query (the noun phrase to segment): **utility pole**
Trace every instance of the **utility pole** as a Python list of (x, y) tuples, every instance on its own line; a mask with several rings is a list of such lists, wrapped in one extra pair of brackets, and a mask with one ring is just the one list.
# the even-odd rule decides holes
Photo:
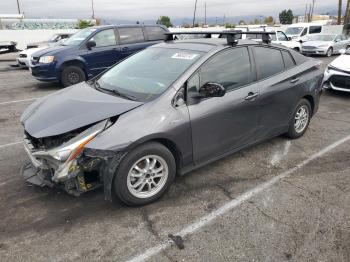
[(349, 22), (350, 18), (350, 0), (347, 0), (346, 9), (344, 19), (344, 25), (348, 24), (350, 21)]
[(313, 19), (314, 7), (316, 0), (313, 0), (312, 3), (311, 16), (311, 22)]
[(304, 22), (308, 22), (307, 15), (307, 10), (308, 4), (306, 4), (305, 12), (304, 17)]
[(339, 0), (338, 5), (338, 19), (337, 24), (340, 25), (341, 23), (342, 9), (342, 0)]
[(196, 12), (197, 4), (197, 0), (195, 0), (194, 14), (193, 17), (193, 28), (195, 26), (195, 22)]
[(17, 0), (17, 1), (18, 14), (21, 14), (20, 5), (19, 4), (19, 0)]
[(208, 24), (207, 23), (207, 15), (206, 2), (205, 3), (205, 12), (204, 25)]
[(94, 2), (93, 1), (95, 0), (91, 0), (92, 14), (92, 19), (95, 19), (95, 15), (94, 6)]
[(223, 20), (223, 25), (225, 25), (226, 21), (226, 17), (224, 13)]

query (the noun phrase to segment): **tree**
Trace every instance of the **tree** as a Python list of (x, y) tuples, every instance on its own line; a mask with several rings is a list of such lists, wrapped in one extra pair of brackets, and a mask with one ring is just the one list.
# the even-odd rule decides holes
[(292, 24), (293, 22), (294, 16), (292, 10), (288, 9), (289, 10), (283, 10), (279, 15), (280, 23), (283, 24)]
[(265, 24), (273, 24), (274, 20), (272, 16), (269, 16), (265, 18), (264, 21)]
[(246, 25), (246, 22), (244, 20), (240, 20), (238, 24), (241, 25)]
[(167, 16), (159, 16), (161, 17), (157, 20), (157, 24), (163, 25), (167, 27), (171, 27), (173, 26), (169, 17)]
[(236, 25), (234, 24), (226, 23), (225, 26), (225, 28), (231, 28), (231, 29), (235, 28)]
[(344, 25), (349, 24), (350, 22), (350, 0), (347, 0), (345, 15), (344, 20)]
[(260, 20), (256, 18), (255, 18), (253, 22), (251, 23), (254, 24), (260, 24)]
[(90, 22), (92, 21), (84, 20), (79, 20), (78, 27), (80, 29), (82, 29), (93, 26), (94, 25)]
[[(341, 23), (342, 9), (342, 0), (339, 0), (338, 5), (338, 20), (337, 22), (339, 26)], [(349, 1), (348, 2), (349, 4)]]

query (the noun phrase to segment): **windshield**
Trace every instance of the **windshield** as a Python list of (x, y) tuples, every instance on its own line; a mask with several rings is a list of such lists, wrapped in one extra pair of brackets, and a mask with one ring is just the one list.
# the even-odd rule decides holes
[(196, 61), (200, 58), (203, 53), (195, 51), (175, 49), (157, 48), (149, 48), (136, 54), (116, 65), (100, 77), (97, 82), (96, 87), (113, 92), (117, 95), (130, 98), (139, 101), (143, 101), (143, 102), (152, 100), (161, 94), (183, 73)]
[(55, 42), (58, 36), (59, 35), (55, 34), (49, 38), (48, 41), (51, 42)]
[(312, 35), (314, 36), (309, 36), (308, 39), (310, 41), (333, 41), (335, 37), (335, 35)]
[(285, 33), (288, 35), (299, 35), (302, 31), (304, 27), (291, 27), (287, 28), (287, 29)]
[(79, 45), (97, 29), (93, 28), (86, 28), (76, 33), (67, 39), (64, 43), (64, 45), (72, 45), (76, 46)]

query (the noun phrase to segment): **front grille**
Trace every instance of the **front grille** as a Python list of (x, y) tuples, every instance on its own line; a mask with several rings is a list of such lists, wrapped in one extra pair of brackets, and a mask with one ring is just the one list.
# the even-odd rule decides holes
[(347, 89), (349, 89), (350, 91), (350, 77), (346, 76), (338, 75), (332, 75), (329, 81), (336, 87)]
[(22, 58), (26, 58), (27, 56), (27, 54), (19, 54), (19, 57)]
[(312, 46), (303, 46), (302, 49), (313, 50), (311, 49), (316, 49), (316, 47)]

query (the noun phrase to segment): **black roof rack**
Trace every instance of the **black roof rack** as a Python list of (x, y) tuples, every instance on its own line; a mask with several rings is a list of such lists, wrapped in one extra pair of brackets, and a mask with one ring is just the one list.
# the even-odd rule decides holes
[(187, 31), (175, 32), (169, 32), (165, 33), (166, 37), (165, 41), (169, 41), (176, 40), (173, 36), (180, 35), (203, 35), (203, 38), (211, 38), (213, 34), (214, 35), (219, 35), (219, 38), (224, 38), (224, 36), (227, 40), (227, 44), (231, 45), (235, 45), (237, 44), (239, 39), (242, 39), (242, 34), (249, 35), (261, 35), (262, 37), (262, 42), (267, 44), (271, 43), (271, 39), (270, 35), (272, 35), (276, 34), (275, 32), (257, 31), (251, 31), (245, 32), (238, 30), (228, 30), (226, 31), (193, 31), (185, 32)]

